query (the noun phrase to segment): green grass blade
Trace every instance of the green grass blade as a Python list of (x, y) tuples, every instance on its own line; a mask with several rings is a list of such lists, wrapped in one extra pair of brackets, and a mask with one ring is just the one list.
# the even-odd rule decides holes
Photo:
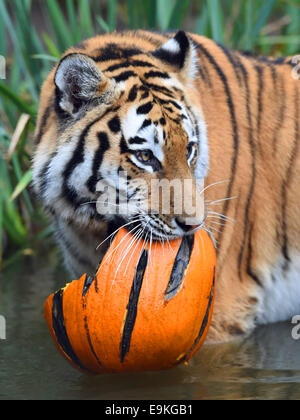
[(172, 17), (172, 13), (174, 9), (174, 0), (157, 0), (157, 9), (156, 7), (157, 13), (157, 21), (158, 25), (161, 30), (166, 31), (169, 27), (170, 22)]
[[(298, 4), (297, 8), (295, 5), (289, 4), (287, 7), (287, 13), (291, 18), (291, 22), (288, 26), (286, 31), (286, 35), (288, 36), (292, 36), (296, 34), (300, 34), (300, 4)], [(298, 54), (300, 51), (300, 43), (299, 41), (298, 45), (293, 43), (286, 45), (284, 50), (284, 54), (289, 55)]]
[[(79, 0), (79, 5), (78, 10), (80, 18), (80, 22), (79, 29), (81, 39), (92, 37), (94, 34), (93, 24), (91, 16), (91, 9), (90, 2), (86, 0)], [(74, 39), (72, 43), (77, 43), (76, 39)], [(111, 3), (112, 0), (110, 0)]]
[[(6, 97), (0, 94), (0, 98), (2, 103), (2, 110), (12, 129), (16, 126), (17, 122), (18, 114), (18, 110), (14, 104)], [(17, 60), (13, 56), (12, 65), (9, 74), (9, 78), (4, 83), (9, 87), (11, 91), (16, 92), (20, 89), (20, 85), (21, 73), (19, 64)]]
[(111, 32), (115, 31), (116, 27), (116, 23), (117, 5), (117, 1), (115, 0), (110, 0), (108, 6), (108, 23), (110, 32)]
[(5, 23), (2, 15), (0, 12), (0, 55), (5, 56), (6, 56), (6, 38)]
[(80, 34), (78, 30), (78, 27), (76, 13), (74, 2), (74, 0), (67, 0), (66, 3), (67, 10), (68, 14), (68, 18), (70, 25), (72, 36), (72, 38), (75, 44), (79, 42), (80, 40)]
[[(21, 167), (17, 154), (13, 154), (12, 159), (14, 173), (18, 181), (17, 187), (15, 187), (15, 190), (12, 195), (10, 199), (10, 201), (12, 201), (16, 198), (22, 193), (23, 196), (30, 216), (33, 216), (34, 210), (27, 190), (26, 189), (28, 185), (32, 178), (32, 174), (30, 181), (22, 188), (24, 184), (27, 180), (28, 175), (24, 174), (23, 176)], [(32, 172), (29, 169), (28, 172)], [(24, 175), (26, 175), (26, 176), (24, 180)], [(21, 191), (18, 190), (21, 188)]]
[(58, 3), (57, 0), (46, 0), (46, 3), (49, 14), (50, 20), (54, 30), (60, 52), (62, 53), (69, 48), (72, 44), (72, 39), (70, 31), (67, 24), (66, 20)]
[(152, 0), (147, 0), (145, 3), (145, 7), (147, 24), (146, 24), (148, 29), (155, 29), (155, 28), (157, 25), (156, 21), (157, 13), (157, 2)]
[(23, 0), (25, 8), (25, 9), (29, 14), (32, 4), (32, 0)]
[(212, 34), (213, 38), (216, 42), (223, 43), (224, 37), (224, 18), (221, 4), (220, 0), (207, 0), (207, 4), (209, 15), (210, 22), (212, 30)]
[(26, 78), (29, 90), (35, 102), (38, 102), (39, 97), (37, 87), (36, 89), (35, 83), (28, 69), (25, 61), (23, 55), (20, 45), (20, 41), (19, 41), (15, 27), (6, 8), (6, 4), (5, 4), (4, 0), (0, 0), (0, 14), (7, 28), (13, 43), (15, 50), (15, 54), (18, 62), (21, 68), (22, 72)]
[(261, 36), (257, 42), (261, 45), (272, 45), (281, 44), (293, 46), (293, 45), (297, 47), (298, 48), (300, 44), (300, 35), (279, 35), (275, 36)]
[(134, 0), (127, 0), (128, 19), (128, 21), (130, 30), (131, 29), (135, 29), (135, 21), (134, 4)]
[(30, 170), (28, 170), (22, 177), (15, 188), (10, 198), (10, 201), (14, 201), (20, 194), (24, 192), (27, 187), (32, 180), (32, 171)]
[(55, 57), (58, 59), (60, 59), (61, 55), (60, 51), (59, 51), (54, 43), (50, 37), (45, 33), (43, 33), (42, 36), (45, 43), (51, 56)]
[(3, 215), (4, 217), (4, 207), (2, 190), (0, 190), (0, 267), (1, 267), (3, 259), (3, 243), (4, 239), (3, 237), (4, 225), (3, 227), (4, 220)]
[[(40, 64), (38, 67), (33, 61), (31, 57), (33, 51), (39, 53), (43, 53), (43, 47), (35, 31), (34, 27), (30, 21), (30, 11), (28, 8), (28, 6), (24, 0), (19, 1), (15, 3), (13, 19), (15, 32), (22, 56), (31, 77), (37, 93), (42, 82)], [(18, 61), (19, 59), (18, 55), (17, 57)]]
[(136, 0), (135, 5), (135, 9), (137, 29), (145, 27), (145, 10), (144, 3), (140, 1)]
[(23, 245), (26, 238), (26, 230), (19, 221), (19, 220), (15, 218), (18, 217), (18, 212), (15, 212), (15, 216), (11, 217), (7, 216), (4, 211), (3, 224), (3, 226), (7, 233), (9, 237), (16, 245), (21, 246)]
[(53, 62), (57, 63), (59, 60), (58, 58), (50, 55), (44, 54), (36, 54), (32, 55), (32, 57), (33, 59), (42, 60)]
[(36, 113), (34, 109), (33, 109), (29, 106), (19, 97), (11, 90), (7, 87), (4, 83), (0, 82), (0, 95), (1, 95), (10, 100), (21, 112), (26, 113), (30, 115), (35, 118), (36, 117)]
[(54, 235), (55, 234), (55, 230), (53, 226), (51, 225), (49, 226), (48, 226), (44, 229), (38, 234), (38, 240), (43, 241), (48, 238)]
[(245, 5), (245, 35), (243, 45), (243, 50), (249, 51), (253, 48), (254, 42), (253, 32), (254, 18), (254, 4), (253, 0), (246, 0), (244, 1)]
[(26, 236), (26, 230), (22, 223), (19, 213), (14, 204), (9, 201), (10, 196), (12, 191), (11, 187), (11, 183), (6, 162), (1, 153), (0, 154), (0, 190), (2, 195), (3, 207), (3, 225), (8, 234), (13, 241), (15, 243), (19, 245), (23, 243)]
[(99, 14), (98, 16), (97, 14), (96, 19), (100, 27), (104, 32), (108, 33), (110, 32), (110, 28), (109, 26)]
[(24, 0), (19, 1), (15, 2), (15, 8), (14, 8), (16, 20), (19, 25), (20, 33), (18, 37), (19, 42), (24, 45), (25, 54), (31, 51), (36, 51), (37, 53), (41, 53), (44, 51), (43, 46), (40, 40), (30, 19), (30, 9)]
[(257, 21), (255, 27), (254, 25), (253, 34), (253, 39), (257, 39), (261, 30), (265, 24), (276, 3), (276, 0), (265, 0), (262, 5), (259, 9), (257, 13)]
[(170, 20), (168, 24), (168, 29), (172, 29), (176, 30), (180, 28), (188, 7), (190, 3), (190, 0), (177, 0), (173, 9)]
[(199, 16), (196, 22), (196, 26), (195, 31), (197, 34), (206, 36), (208, 35), (208, 31), (209, 19), (207, 7), (208, 6), (204, 5), (202, 12)]

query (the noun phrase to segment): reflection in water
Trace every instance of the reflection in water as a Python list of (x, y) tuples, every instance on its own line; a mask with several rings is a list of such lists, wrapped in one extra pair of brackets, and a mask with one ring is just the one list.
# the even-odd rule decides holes
[(75, 370), (59, 355), (54, 346), (43, 317), (43, 304), (48, 295), (66, 283), (68, 276), (58, 262), (56, 252), (52, 251), (46, 258), (36, 258), (22, 261), (0, 274), (0, 314), (5, 316), (7, 324), (7, 340), (0, 342), (0, 399), (179, 399), (250, 399), (254, 398), (273, 399), (300, 399), (300, 341), (296, 341), (291, 338), (291, 324), (283, 323), (260, 328), (250, 337), (239, 342), (203, 347), (189, 364), (169, 371), (97, 376), (87, 376)]
[[(250, 337), (240, 342), (216, 346), (205, 346), (194, 359), (195, 367), (194, 377), (197, 378), (205, 376), (208, 381), (207, 388), (210, 392), (206, 397), (223, 398), (237, 399), (246, 398), (300, 399), (300, 343), (291, 338), (291, 326), (288, 322), (258, 328)], [(200, 394), (194, 398), (201, 398)]]

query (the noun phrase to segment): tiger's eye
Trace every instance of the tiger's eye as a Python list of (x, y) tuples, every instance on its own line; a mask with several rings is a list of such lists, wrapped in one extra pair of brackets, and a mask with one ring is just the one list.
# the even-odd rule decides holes
[(140, 160), (142, 160), (144, 162), (149, 162), (151, 158), (151, 155), (149, 151), (142, 151), (144, 152), (140, 152), (139, 155)]
[(153, 171), (158, 171), (162, 169), (162, 167), (161, 163), (154, 155), (152, 151), (148, 149), (149, 150), (143, 150), (135, 151), (134, 154), (135, 157), (138, 161), (147, 166), (152, 166)]

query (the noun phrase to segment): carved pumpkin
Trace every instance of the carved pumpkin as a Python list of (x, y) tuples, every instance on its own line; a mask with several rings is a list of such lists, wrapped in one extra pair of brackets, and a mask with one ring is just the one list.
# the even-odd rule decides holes
[(45, 304), (45, 318), (58, 349), (73, 366), (95, 373), (167, 369), (188, 361), (204, 342), (208, 330), (213, 307), (216, 267), (216, 257), (214, 247), (207, 233), (201, 230), (194, 235), (173, 241), (169, 244), (152, 243), (152, 248), (142, 240), (138, 241), (130, 252), (126, 253), (134, 237), (123, 228), (116, 237), (104, 258), (94, 278), (85, 275), (49, 297)]

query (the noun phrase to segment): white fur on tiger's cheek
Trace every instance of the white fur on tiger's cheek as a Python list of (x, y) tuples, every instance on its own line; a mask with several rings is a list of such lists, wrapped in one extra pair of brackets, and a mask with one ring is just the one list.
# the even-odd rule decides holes
[(89, 190), (87, 186), (87, 181), (93, 174), (92, 166), (94, 157), (94, 153), (91, 151), (87, 151), (84, 157), (84, 161), (75, 168), (70, 177), (67, 183), (77, 192), (79, 196), (84, 196), (88, 197), (91, 196), (91, 192)]
[(67, 165), (77, 146), (77, 142), (72, 143), (71, 142), (59, 147), (56, 154), (51, 161), (48, 169), (47, 178), (47, 187), (45, 200), (48, 205), (53, 206), (53, 204), (56, 204), (56, 200), (60, 197), (63, 180), (63, 173)]
[(41, 190), (41, 175), (44, 175), (45, 167), (47, 163), (49, 160), (49, 156), (51, 156), (51, 154), (55, 152), (55, 148), (44, 151), (42, 148), (43, 148), (44, 144), (40, 145), (39, 150), (34, 156), (32, 168), (33, 168), (33, 182), (34, 188), (36, 193), (39, 194)]
[(107, 159), (102, 163), (101, 168), (101, 174), (102, 178), (100, 181), (100, 185), (104, 179), (104, 183), (111, 187), (120, 189), (120, 176), (118, 172), (118, 166), (116, 165), (112, 165), (112, 163)]

